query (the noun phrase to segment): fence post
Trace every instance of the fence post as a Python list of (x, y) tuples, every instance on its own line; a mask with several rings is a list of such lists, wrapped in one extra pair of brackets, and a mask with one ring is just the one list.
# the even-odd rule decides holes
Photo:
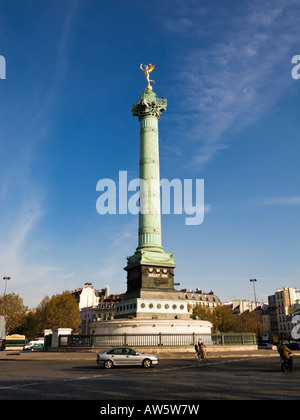
[(223, 347), (225, 344), (225, 338), (223, 333), (221, 333), (221, 341)]
[(124, 333), (124, 346), (128, 345), (127, 344), (127, 335), (128, 334)]
[(159, 332), (159, 344), (157, 345), (161, 346), (162, 345), (162, 341), (161, 332)]

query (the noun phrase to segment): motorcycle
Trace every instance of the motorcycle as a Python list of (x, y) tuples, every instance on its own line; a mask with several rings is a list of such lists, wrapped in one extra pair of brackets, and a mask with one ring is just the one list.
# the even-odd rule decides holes
[(285, 358), (281, 358), (281, 368), (284, 373), (288, 371), (292, 372), (293, 368), (293, 361), (291, 356), (289, 359)]

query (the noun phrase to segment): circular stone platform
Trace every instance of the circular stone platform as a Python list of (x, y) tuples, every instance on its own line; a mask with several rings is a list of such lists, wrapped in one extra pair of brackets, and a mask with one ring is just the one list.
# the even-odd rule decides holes
[(190, 319), (188, 320), (172, 319), (168, 320), (156, 319), (127, 319), (119, 319), (108, 321), (103, 321), (95, 322), (90, 325), (90, 329), (96, 334), (112, 335), (115, 334), (170, 334), (194, 334), (198, 335), (205, 334), (211, 334), (212, 324), (207, 321)]

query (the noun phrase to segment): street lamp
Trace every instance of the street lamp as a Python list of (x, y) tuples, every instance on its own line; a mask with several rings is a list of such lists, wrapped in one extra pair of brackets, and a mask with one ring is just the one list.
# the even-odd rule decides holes
[[(86, 318), (86, 335), (88, 331), (88, 292), (87, 295), (87, 303)], [(88, 282), (87, 282), (86, 281), (85, 286), (90, 286), (93, 284)]]
[(4, 308), (5, 302), (4, 304), (6, 293), (7, 285), (7, 281), (11, 279), (10, 277), (6, 276), (4, 277), (3, 278), (4, 282), (5, 280), (5, 286), (2, 305), (2, 311), (4, 315)]
[(12, 278), (5, 276), (7, 277), (3, 277), (3, 280), (5, 280), (5, 285), (4, 296), (5, 298), (7, 285), (7, 281), (11, 279)]
[(257, 328), (258, 338), (260, 335), (260, 331), (258, 318), (257, 307), (257, 301), (256, 297), (255, 284), (257, 281), (257, 279), (250, 279), (250, 282), (253, 283), (254, 296), (255, 302), (256, 318), (257, 324)]
[(254, 293), (255, 305), (255, 309), (257, 309), (257, 302), (256, 297), (255, 284), (257, 281), (257, 279), (250, 279), (250, 282), (254, 283), (253, 284)]

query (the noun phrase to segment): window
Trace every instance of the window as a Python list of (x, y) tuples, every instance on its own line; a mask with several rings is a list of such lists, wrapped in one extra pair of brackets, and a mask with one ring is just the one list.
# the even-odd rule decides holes
[(111, 350), (110, 351), (106, 353), (108, 354), (112, 354), (116, 355), (129, 354), (129, 351), (132, 349), (126, 348), (116, 348)]

